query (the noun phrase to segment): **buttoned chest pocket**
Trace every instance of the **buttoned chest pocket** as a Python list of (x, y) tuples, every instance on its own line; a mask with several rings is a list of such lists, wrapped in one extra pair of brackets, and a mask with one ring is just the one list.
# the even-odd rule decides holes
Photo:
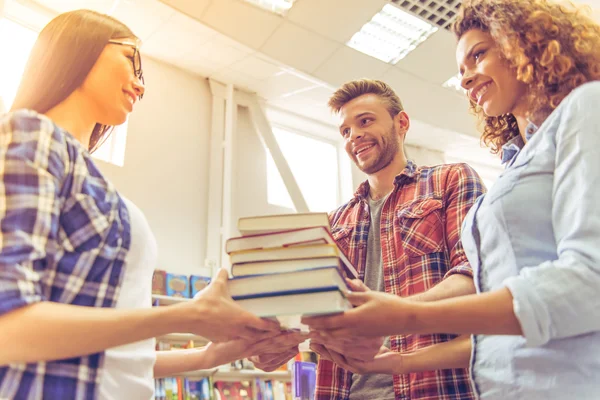
[(396, 211), (397, 215), (397, 224), (400, 237), (405, 254), (410, 257), (419, 257), (431, 253), (443, 251), (444, 231), (442, 214), (442, 201), (438, 199), (425, 199), (427, 200), (416, 201), (405, 207)]
[(491, 204), (495, 202), (508, 194), (512, 191), (522, 175), (527, 169), (535, 153), (531, 152), (526, 154), (519, 154), (513, 165), (505, 170), (498, 178), (485, 196), (485, 200)]
[(332, 229), (331, 233), (337, 245), (343, 253), (347, 255), (351, 253), (349, 252), (350, 248), (350, 244), (352, 236), (353, 228), (346, 226), (341, 227), (337, 227)]

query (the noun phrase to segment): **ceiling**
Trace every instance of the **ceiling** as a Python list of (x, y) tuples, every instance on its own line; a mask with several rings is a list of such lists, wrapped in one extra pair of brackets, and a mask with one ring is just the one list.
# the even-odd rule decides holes
[[(478, 137), (474, 120), (467, 114), (467, 102), (461, 94), (451, 89), (442, 87), (442, 83), (457, 73), (454, 57), (455, 38), (446, 28), (450, 22), (448, 18), (460, 0), (297, 0), (285, 18), (239, 0), (6, 0), (6, 14), (15, 16), (38, 30), (56, 13), (84, 7), (110, 14), (126, 23), (143, 41), (142, 53), (196, 74), (212, 78), (257, 93), (269, 104), (329, 124), (335, 123), (326, 106), (327, 99), (336, 87), (349, 80), (364, 77), (377, 78), (389, 83), (398, 93), (414, 123), (408, 142), (432, 149), (445, 150), (457, 136)], [(388, 2), (407, 9), (439, 25), (440, 29), (396, 65), (387, 64), (346, 46), (346, 42)], [(587, 0), (594, 6), (600, 7), (600, 0)]]

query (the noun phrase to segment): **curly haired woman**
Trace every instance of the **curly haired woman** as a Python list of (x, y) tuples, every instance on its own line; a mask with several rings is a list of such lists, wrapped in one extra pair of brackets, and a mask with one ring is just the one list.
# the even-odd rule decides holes
[(542, 0), (466, 0), (453, 27), (458, 40), (457, 61), (473, 112), (480, 116), (484, 126), (483, 141), (501, 154), (506, 169), (486, 195), (479, 198), (466, 217), (462, 235), (463, 246), (473, 269), (478, 294), (430, 303), (414, 303), (378, 292), (367, 291), (357, 283), (349, 297), (358, 307), (340, 316), (305, 319), (322, 336), (381, 336), (394, 334), (443, 332), (469, 335), (410, 354), (400, 354), (382, 351), (372, 362), (362, 363), (332, 354), (344, 368), (363, 373), (390, 373), (471, 366), (474, 387), (480, 399), (597, 399), (600, 392), (600, 214), (597, 204), (600, 195), (600, 27), (579, 9)]

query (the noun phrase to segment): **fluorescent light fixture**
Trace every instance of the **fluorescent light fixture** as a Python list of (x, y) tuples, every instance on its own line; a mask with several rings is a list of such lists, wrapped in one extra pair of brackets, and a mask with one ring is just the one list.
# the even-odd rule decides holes
[(453, 76), (444, 83), (443, 82), (443, 87), (450, 88), (462, 93), (465, 93), (465, 89), (461, 86), (461, 81), (462, 79), (459, 73), (458, 75)]
[(295, 0), (244, 0), (250, 3), (258, 6), (269, 11), (282, 15), (285, 15), (293, 5)]
[(388, 63), (394, 64), (403, 58), (434, 33), (438, 30), (438, 28), (390, 4), (385, 4), (381, 11), (377, 14), (357, 32), (346, 45), (368, 55)]

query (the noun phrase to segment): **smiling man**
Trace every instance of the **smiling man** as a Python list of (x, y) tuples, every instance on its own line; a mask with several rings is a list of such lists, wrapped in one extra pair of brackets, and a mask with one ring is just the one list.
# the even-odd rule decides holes
[[(485, 191), (480, 177), (466, 164), (452, 164), (429, 167), (419, 166), (407, 159), (404, 149), (404, 141), (410, 126), (410, 120), (398, 97), (388, 85), (381, 81), (362, 79), (346, 83), (332, 95), (328, 106), (339, 115), (339, 130), (344, 140), (347, 154), (369, 178), (360, 186), (351, 200), (330, 215), (333, 236), (358, 269), (361, 278), (369, 288), (420, 301), (429, 301), (475, 293), (472, 273), (459, 239), (463, 219), (474, 202)], [(346, 367), (352, 367), (353, 359), (368, 358), (368, 351), (359, 352), (354, 349), (373, 347), (374, 343), (341, 342), (314, 338), (312, 346), (321, 356), (318, 368), (317, 399), (440, 399), (474, 399), (467, 370), (458, 369), (391, 375), (402, 368), (394, 368), (387, 374), (355, 374), (338, 366), (333, 360), (343, 360)], [(452, 339), (450, 335), (411, 335), (385, 338), (383, 351), (409, 352)]]
[[(339, 131), (343, 138), (347, 154), (369, 178), (360, 186), (351, 200), (330, 214), (332, 233), (338, 245), (356, 266), (365, 285), (370, 288), (419, 301), (431, 301), (475, 293), (471, 270), (459, 239), (463, 217), (485, 189), (478, 176), (467, 164), (452, 164), (429, 167), (419, 167), (407, 158), (404, 151), (404, 141), (411, 123), (398, 97), (388, 85), (381, 81), (362, 79), (344, 84), (330, 99), (329, 106), (339, 117)], [(316, 400), (400, 399), (423, 400), (465, 400), (474, 398), (467, 369), (453, 369), (403, 374), (401, 365), (390, 365), (389, 371), (366, 371), (362, 361), (370, 361), (378, 351), (407, 353), (453, 339), (451, 335), (413, 335), (374, 339), (327, 340), (316, 333), (311, 340), (311, 348), (320, 354), (317, 376)], [(291, 348), (272, 348), (266, 354), (252, 358), (258, 368), (272, 370), (297, 354), (297, 343), (290, 343)], [(355, 290), (360, 290), (360, 285), (353, 284)]]

